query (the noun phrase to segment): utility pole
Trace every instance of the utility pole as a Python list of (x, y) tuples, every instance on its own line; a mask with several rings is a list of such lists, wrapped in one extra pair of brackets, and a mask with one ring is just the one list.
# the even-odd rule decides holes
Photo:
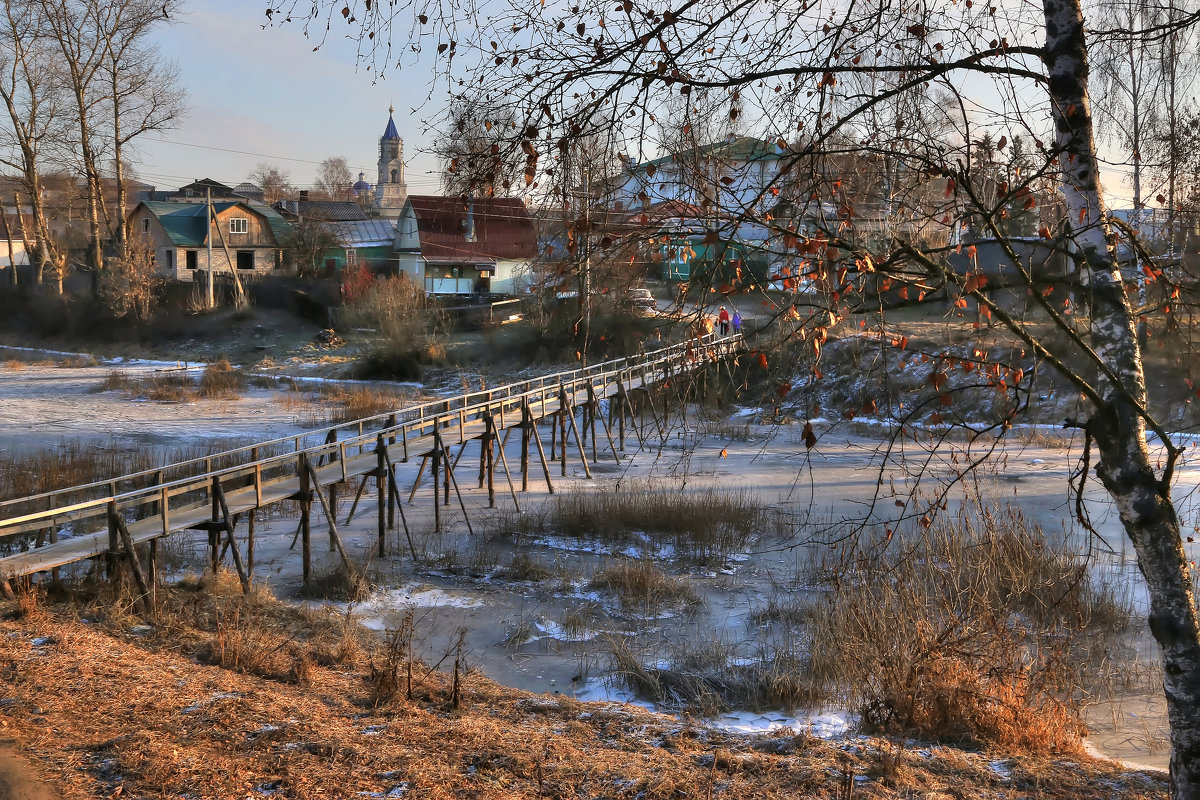
[(206, 307), (210, 309), (215, 307), (212, 259), (212, 229), (213, 221), (211, 193), (211, 187), (206, 187), (206, 217), (207, 223), (206, 236), (207, 256), (206, 271), (207, 275), (206, 288)]

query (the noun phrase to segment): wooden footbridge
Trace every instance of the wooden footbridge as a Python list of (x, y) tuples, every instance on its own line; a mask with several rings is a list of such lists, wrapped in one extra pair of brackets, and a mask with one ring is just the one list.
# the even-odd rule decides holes
[[(102, 557), (108, 576), (118, 580), (127, 564), (145, 604), (153, 605), (160, 539), (185, 529), (208, 532), (208, 556), (214, 570), (227, 550), (245, 590), (249, 589), (254, 560), (254, 511), (284, 501), (297, 501), (304, 581), (312, 576), (312, 504), (317, 501), (328, 524), (330, 545), (350, 565), (335, 521), (338, 488), (359, 485), (347, 521), (353, 517), (370, 481), (376, 486), (378, 555), (386, 555), (386, 530), (394, 529), (398, 511), (411, 553), (416, 558), (400, 492), (400, 465), (420, 462), (406, 502), (413, 504), (427, 469), (431, 471), (435, 531), (441, 529), (443, 512), (453, 493), (470, 527), (456, 469), (469, 441), (479, 441), (478, 487), (488, 491), (489, 504), (495, 506), (495, 479), (499, 470), (517, 507), (521, 508), (512, 472), (517, 472), (521, 491), (527, 491), (531, 473), (537, 470), (553, 494), (550, 461), (559, 460), (561, 476), (567, 475), (569, 439), (588, 477), (587, 449), (589, 436), (593, 463), (603, 452), (619, 462), (625, 446), (627, 420), (640, 443), (649, 435), (665, 436), (667, 411), (682, 406), (688, 378), (742, 350), (741, 338), (709, 335), (645, 354), (417, 405), (339, 425), (93, 483), (2, 502), (0, 512), (0, 592), (11, 593), (9, 579), (49, 572), (56, 578), (60, 567)], [(520, 432), (520, 459), (511, 471), (504, 447), (514, 429)], [(234, 535), (237, 522), (248, 518), (244, 548)], [(549, 427), (549, 458), (544, 445), (542, 428)], [(145, 560), (136, 556), (139, 545), (145, 545)]]

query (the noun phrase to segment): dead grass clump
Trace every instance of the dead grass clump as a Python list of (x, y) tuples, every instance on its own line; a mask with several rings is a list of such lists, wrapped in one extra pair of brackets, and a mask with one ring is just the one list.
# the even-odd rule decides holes
[(753, 710), (809, 708), (818, 706), (824, 699), (823, 691), (813, 683), (807, 663), (794, 649), (786, 648), (760, 652), (749, 658), (742, 654), (738, 646), (719, 637), (701, 637), (694, 641), (683, 641), (676, 645), (663, 657), (644, 658), (633, 651), (626, 638), (609, 636), (605, 639), (614, 673), (640, 696), (663, 706), (682, 709), (704, 716), (712, 716), (737, 708)]
[(301, 391), (294, 388), (276, 395), (275, 401), (281, 408), (298, 416), (298, 424), (308, 427), (319, 427), (342, 424), (395, 411), (403, 405), (406, 399), (403, 394), (367, 386), (350, 386), (335, 384), (325, 385), (314, 391)]
[(514, 554), (508, 565), (500, 571), (499, 576), (512, 581), (540, 582), (546, 580), (553, 574), (550, 568), (527, 552), (522, 551)]
[(410, 702), (413, 698), (413, 641), (415, 633), (415, 617), (410, 609), (402, 619), (399, 627), (388, 631), (379, 657), (371, 659), (367, 681), (370, 692), (370, 704), (376, 708), (390, 704), (403, 694)]
[(628, 561), (603, 569), (593, 577), (589, 584), (591, 588), (607, 591), (615, 596), (625, 610), (653, 613), (664, 608), (693, 608), (701, 604), (702, 600), (689, 580), (669, 575), (648, 562), (640, 561)]
[(246, 387), (246, 378), (240, 370), (235, 370), (226, 359), (222, 359), (206, 366), (199, 380), (199, 395), (206, 398), (227, 399), (235, 399), (239, 397)]
[(185, 374), (158, 374), (145, 379), (139, 387), (139, 392), (148, 399), (155, 402), (166, 402), (183, 403), (195, 400), (196, 394), (192, 380)]
[(96, 385), (89, 390), (93, 393), (99, 393), (107, 391), (119, 391), (127, 393), (134, 391), (135, 384), (126, 373), (119, 370), (112, 370)]
[(541, 510), (500, 519), (501, 532), (522, 535), (554, 534), (579, 538), (595, 539), (610, 546), (638, 545), (699, 564), (720, 563), (746, 548), (755, 536), (773, 528), (776, 521), (751, 493), (739, 489), (717, 488), (695, 489), (657, 485), (645, 481), (614, 492), (574, 491), (558, 494)]
[(302, 597), (333, 600), (344, 602), (359, 602), (370, 595), (371, 585), (365, 567), (339, 562), (335, 567), (326, 572), (314, 574), (302, 588), (300, 593)]
[(3, 362), (4, 369), (11, 371), (22, 371), (25, 367), (25, 363), (15, 359), (10, 359)]
[(865, 724), (875, 729), (932, 737), (958, 737), (1028, 750), (1077, 750), (1082, 729), (1079, 700), (1086, 695), (1095, 666), (1118, 651), (1116, 637), (1127, 625), (1130, 613), (1112, 595), (1095, 587), (1080, 556), (1048, 544), (1042, 532), (1014, 511), (980, 506), (956, 520), (945, 520), (917, 533), (869, 559), (838, 565), (827, 594), (810, 619), (813, 676), (819, 684), (861, 713)]

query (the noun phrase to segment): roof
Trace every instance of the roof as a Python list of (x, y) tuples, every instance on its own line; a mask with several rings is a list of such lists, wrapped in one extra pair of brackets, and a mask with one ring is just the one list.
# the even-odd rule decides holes
[(643, 169), (650, 164), (656, 166), (682, 161), (692, 162), (710, 158), (732, 161), (744, 162), (774, 160), (782, 157), (782, 150), (777, 144), (752, 137), (734, 137), (722, 141), (705, 145), (701, 145), (679, 154), (670, 154), (651, 161), (630, 166), (635, 170)]
[(366, 220), (339, 222), (332, 226), (340, 244), (346, 247), (364, 248), (373, 247), (391, 246), (394, 239), (396, 226), (393, 220), (385, 219), (370, 219)]
[(282, 201), (278, 206), (282, 211), (304, 218), (327, 222), (339, 222), (368, 220), (367, 212), (357, 202), (347, 201), (296, 200), (298, 201)]
[(400, 139), (393, 119), (391, 113), (389, 113), (389, 119), (382, 138), (385, 140), (396, 139)]
[[(206, 203), (179, 203), (159, 201), (146, 201), (141, 204), (160, 222), (173, 244), (183, 247), (200, 247), (206, 245), (207, 225)], [(235, 206), (239, 206), (264, 217), (273, 233), (277, 244), (282, 246), (291, 237), (291, 228), (283, 218), (272, 209), (262, 204), (246, 202), (213, 201), (213, 207), (216, 214)]]
[[(405, 208), (411, 207), (416, 218), (422, 256), (428, 261), (453, 263), (489, 259), (533, 259), (537, 251), (533, 221), (523, 202), (516, 198), (473, 198), (409, 195)], [(472, 219), (475, 233), (474, 241), (467, 241), (468, 211)]]

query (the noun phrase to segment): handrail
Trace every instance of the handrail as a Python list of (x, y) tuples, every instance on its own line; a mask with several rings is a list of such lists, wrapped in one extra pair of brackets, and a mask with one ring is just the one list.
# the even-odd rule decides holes
[[(144, 497), (143, 503), (156, 502), (162, 495), (184, 487), (198, 491), (214, 478), (229, 478), (248, 471), (252, 474), (294, 460), (301, 453), (312, 459), (358, 445), (373, 444), (378, 436), (406, 435), (415, 430), (418, 436), (429, 426), (440, 427), (443, 419), (450, 416), (465, 423), (479, 421), (485, 413), (517, 408), (534, 398), (544, 406), (547, 402), (546, 389), (569, 389), (574, 395), (583, 379), (593, 383), (598, 377), (606, 382), (613, 376), (639, 370), (643, 376), (662, 365), (673, 363), (677, 354), (694, 356), (697, 347), (706, 349), (718, 344), (733, 345), (742, 339), (740, 335), (721, 337), (716, 334), (708, 334), (685, 342), (658, 349), (637, 358), (612, 359), (584, 368), (553, 373), (481, 391), (464, 393), (444, 400), (432, 401), (294, 435), (283, 437), (103, 480), (0, 502), (0, 508), (105, 487), (199, 463), (206, 464), (203, 472), (123, 492), (111, 491), (106, 496), (41, 510), (0, 520), (0, 537), (22, 533), (4, 529), (73, 516), (78, 512)], [(294, 443), (296, 449), (217, 469), (210, 468), (213, 461), (286, 443)], [(357, 428), (357, 435), (300, 448), (300, 441), (349, 428)], [(385, 420), (384, 428), (369, 433), (364, 430), (366, 424)], [(386, 421), (401, 414), (407, 418), (388, 426)], [(470, 403), (470, 397), (485, 395), (485, 402)]]

